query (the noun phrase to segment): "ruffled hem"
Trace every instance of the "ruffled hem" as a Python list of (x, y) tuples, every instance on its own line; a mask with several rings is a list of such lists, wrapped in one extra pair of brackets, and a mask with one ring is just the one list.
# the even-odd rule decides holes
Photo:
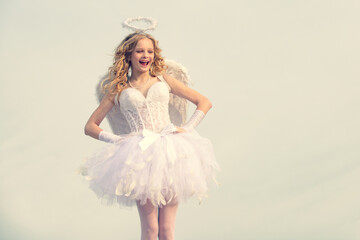
[(113, 144), (107, 144), (104, 148), (87, 159), (80, 169), (80, 173), (89, 181), (89, 186), (103, 202), (109, 205), (117, 204), (127, 206), (132, 206), (138, 201), (143, 205), (149, 200), (154, 206), (161, 207), (171, 202), (182, 202), (193, 196), (197, 197), (200, 202), (207, 196), (208, 184), (211, 180), (216, 183), (215, 174), (219, 168), (216, 162), (215, 156), (211, 142), (207, 139), (202, 137), (194, 130), (183, 133), (173, 133), (160, 136), (155, 140), (146, 149), (142, 148), (140, 142), (145, 138), (141, 135), (132, 135), (117, 143)]

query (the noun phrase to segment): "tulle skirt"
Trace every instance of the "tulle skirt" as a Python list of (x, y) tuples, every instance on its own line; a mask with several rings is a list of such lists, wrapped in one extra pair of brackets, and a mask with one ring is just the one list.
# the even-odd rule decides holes
[(145, 136), (139, 134), (131, 135), (117, 143), (109, 143), (104, 148), (87, 159), (80, 169), (82, 175), (84, 175), (89, 182), (90, 187), (103, 202), (110, 205), (116, 204), (128, 206), (134, 205), (136, 201), (140, 201), (140, 204), (144, 204), (149, 200), (154, 206), (161, 207), (171, 202), (182, 202), (192, 196), (197, 197), (201, 201), (205, 197), (210, 182), (216, 182), (215, 177), (215, 173), (219, 169), (215, 157), (211, 142), (207, 139), (199, 135), (195, 130), (192, 130), (184, 133), (173, 133), (159, 136), (144, 148), (141, 143)]

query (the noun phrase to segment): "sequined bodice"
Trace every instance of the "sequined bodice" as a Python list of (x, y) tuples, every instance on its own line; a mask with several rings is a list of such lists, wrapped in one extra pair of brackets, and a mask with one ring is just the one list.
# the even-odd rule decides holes
[(138, 132), (144, 129), (147, 129), (155, 132), (159, 132), (166, 126), (170, 123), (169, 110), (168, 111), (169, 95), (169, 88), (165, 82), (160, 81), (155, 83), (148, 89), (146, 97), (138, 90), (134, 88), (127, 88), (122, 91), (119, 99), (121, 112), (123, 113), (129, 125), (132, 132)]

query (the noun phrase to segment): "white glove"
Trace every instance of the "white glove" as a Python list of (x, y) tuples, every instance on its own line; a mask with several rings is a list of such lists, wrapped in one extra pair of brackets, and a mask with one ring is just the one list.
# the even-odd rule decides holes
[(205, 116), (204, 112), (200, 110), (196, 110), (188, 121), (181, 127), (187, 131), (194, 129), (201, 121), (204, 117)]
[(105, 142), (111, 143), (115, 143), (121, 140), (122, 139), (124, 138), (119, 136), (103, 130), (99, 133), (99, 135), (98, 139)]

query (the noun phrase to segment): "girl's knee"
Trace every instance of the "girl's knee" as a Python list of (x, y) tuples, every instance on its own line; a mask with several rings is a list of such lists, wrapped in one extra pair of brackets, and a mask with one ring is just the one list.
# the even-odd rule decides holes
[(148, 225), (143, 227), (142, 232), (142, 234), (146, 236), (150, 239), (157, 239), (157, 238), (159, 231), (157, 224), (148, 224)]
[(174, 239), (174, 235), (175, 227), (173, 225), (169, 224), (161, 224), (163, 225), (159, 226), (159, 239), (162, 240), (170, 240)]

